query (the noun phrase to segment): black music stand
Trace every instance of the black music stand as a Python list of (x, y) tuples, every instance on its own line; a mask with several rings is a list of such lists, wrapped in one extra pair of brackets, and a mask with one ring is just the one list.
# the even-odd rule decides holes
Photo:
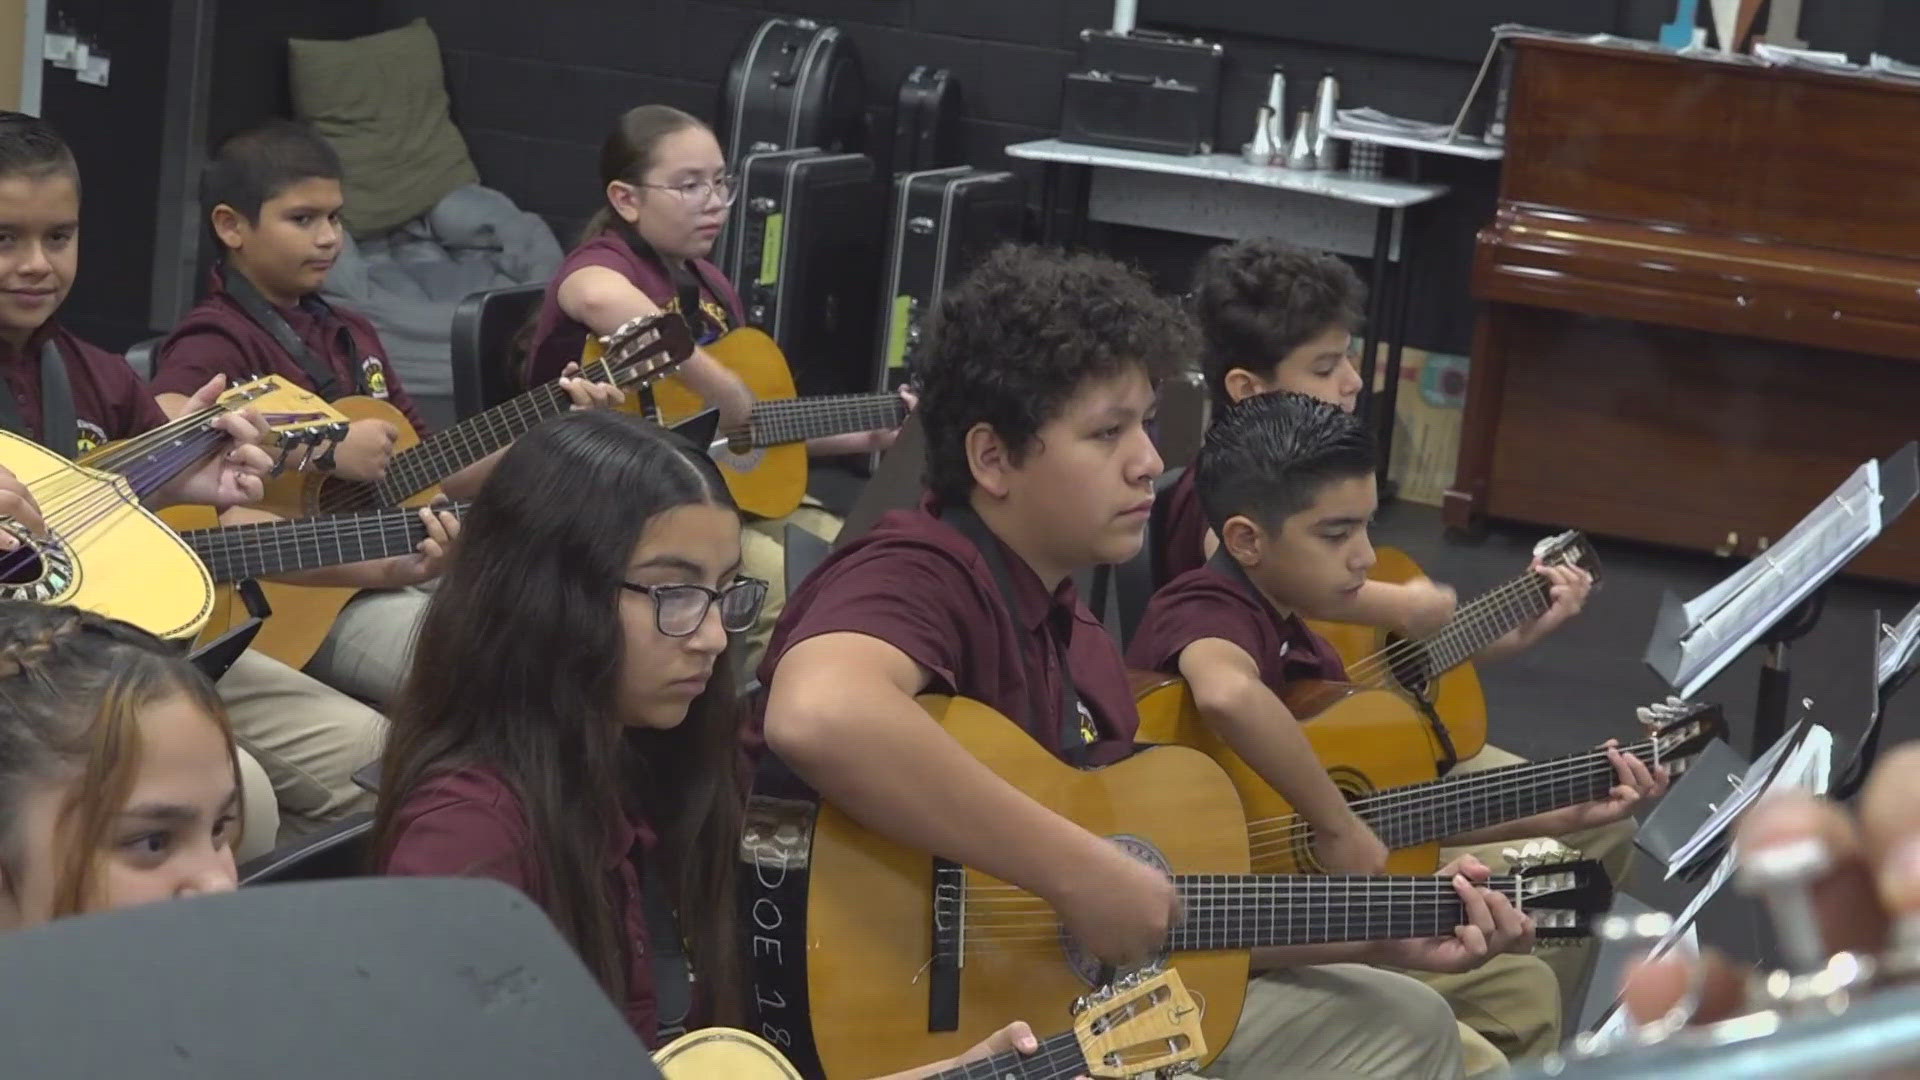
[(268, 886), (55, 921), (43, 927), (0, 935), (0, 1034), (5, 1076), (48, 1080), (135, 1076), (155, 1080), (294, 1080), (570, 1077), (658, 1078), (660, 1074), (634, 1033), (545, 915), (524, 894), (489, 880), (373, 878)]
[[(1868, 462), (1778, 543), (1703, 596), (1686, 603), (1670, 592), (1665, 594), (1644, 660), (1683, 697), (1691, 697), (1748, 646), (1759, 644), (1766, 656), (1760, 675), (1751, 751), (1756, 758), (1784, 735), (1791, 680), (1786, 664), (1787, 646), (1810, 631), (1820, 618), (1823, 585), (1906, 509), (1920, 491), (1920, 444), (1909, 443), (1884, 461)], [(1862, 478), (1869, 471), (1877, 478), (1879, 528), (1868, 529), (1861, 514), (1870, 496)], [(1822, 561), (1828, 554), (1839, 554), (1837, 561)]]
[(1920, 606), (1915, 606), (1896, 629), (1884, 623), (1878, 610), (1873, 613), (1875, 657), (1872, 715), (1851, 759), (1839, 773), (1834, 785), (1834, 798), (1849, 801), (1862, 787), (1877, 758), (1886, 712), (1894, 696), (1920, 672), (1920, 651), (1911, 639), (1904, 640), (1901, 631), (1920, 632)]

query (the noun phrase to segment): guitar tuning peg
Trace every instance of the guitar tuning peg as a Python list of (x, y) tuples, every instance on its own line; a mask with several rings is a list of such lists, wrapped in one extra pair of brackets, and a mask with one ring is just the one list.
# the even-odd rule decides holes
[(1648, 912), (1631, 916), (1607, 916), (1600, 921), (1596, 928), (1597, 935), (1603, 940), (1616, 943), (1650, 943), (1659, 941), (1671, 932), (1674, 922), (1671, 916), (1663, 912)]
[(1743, 852), (1735, 875), (1741, 892), (1761, 897), (1793, 974), (1806, 974), (1823, 970), (1830, 957), (1810, 893), (1814, 883), (1832, 867), (1832, 857), (1825, 843), (1818, 838), (1810, 837), (1788, 843), (1766, 846), (1751, 852)]
[(1091, 1007), (1092, 1003), (1087, 995), (1082, 995), (1075, 998), (1069, 1006), (1070, 1015), (1077, 1017), (1083, 1014)]

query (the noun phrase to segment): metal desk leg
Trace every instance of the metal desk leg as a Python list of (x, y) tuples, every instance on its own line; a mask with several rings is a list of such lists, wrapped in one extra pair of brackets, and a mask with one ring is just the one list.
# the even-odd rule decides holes
[(1390, 243), (1393, 232), (1393, 212), (1387, 208), (1377, 211), (1373, 254), (1369, 278), (1368, 308), (1362, 334), (1360, 373), (1362, 384), (1358, 406), (1365, 416), (1372, 417), (1377, 345), (1384, 326), (1390, 264)]
[(1386, 333), (1388, 352), (1377, 423), (1378, 454), (1378, 484), (1381, 500), (1395, 497), (1388, 478), (1395, 427), (1397, 401), (1410, 296), (1411, 262), (1409, 238), (1404, 211), (1395, 209), (1393, 230), (1398, 234), (1398, 257), (1392, 273), (1392, 289)]

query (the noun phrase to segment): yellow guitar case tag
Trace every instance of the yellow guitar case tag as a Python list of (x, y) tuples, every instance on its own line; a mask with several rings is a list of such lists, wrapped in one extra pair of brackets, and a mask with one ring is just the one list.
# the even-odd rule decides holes
[(784, 214), (776, 213), (767, 217), (763, 235), (761, 259), (757, 283), (762, 286), (772, 286), (778, 282), (780, 274), (780, 263), (783, 244)]
[(903, 294), (895, 297), (890, 316), (890, 327), (887, 340), (887, 367), (892, 368), (903, 367), (913, 299), (910, 295)]

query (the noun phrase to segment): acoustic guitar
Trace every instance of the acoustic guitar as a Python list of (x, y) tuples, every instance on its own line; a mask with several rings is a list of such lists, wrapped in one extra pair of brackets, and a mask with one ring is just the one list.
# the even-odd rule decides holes
[[(1486, 646), (1540, 617), (1550, 606), (1550, 587), (1541, 576), (1530, 570), (1458, 607), (1446, 626), (1420, 639), (1374, 628), (1352, 624), (1313, 621), (1312, 628), (1330, 641), (1346, 664), (1349, 684), (1394, 690), (1407, 695), (1433, 724), (1445, 725), (1456, 757), (1462, 761), (1484, 748), (1488, 721), (1484, 693), (1469, 659)], [(1533, 553), (1543, 564), (1576, 567), (1588, 571), (1598, 588), (1603, 574), (1598, 556), (1583, 534), (1571, 530), (1540, 541)], [(1369, 575), (1372, 580), (1403, 582), (1422, 575), (1414, 560), (1395, 550), (1392, 559), (1382, 557)], [(1445, 758), (1444, 746), (1436, 740), (1436, 753)]]
[[(896, 844), (862, 827), (835, 806), (822, 804), (770, 758), (764, 762), (742, 829), (743, 915), (763, 1028), (807, 1074), (875, 1076), (961, 1052), (1013, 1019), (1034, 1017), (1104, 979), (1099, 964), (1068, 937), (1048, 902), (982, 874)], [(1026, 794), (1171, 875), (1186, 912), (1167, 942), (1195, 999), (1206, 1002), (1201, 1026), (1209, 1048), (1224, 1046), (1240, 1016), (1252, 948), (1448, 935), (1463, 919), (1462, 904), (1449, 881), (1439, 878), (1251, 875), (1244, 814), (1231, 781), (1206, 755), (1183, 747), (1155, 747), (1106, 768), (1081, 772), (1059, 761), (1024, 731), (979, 702), (929, 696), (921, 704), (967, 751)], [(1520, 871), (1487, 882), (1535, 919), (1542, 939), (1584, 935), (1592, 918), (1608, 909), (1612, 888), (1597, 863), (1534, 864), (1516, 857)]]
[[(1074, 1019), (1072, 1029), (1042, 1040), (1034, 1054), (1004, 1053), (932, 1073), (926, 1080), (1067, 1080), (1083, 1076), (1099, 1080), (1132, 1080), (1175, 1075), (1205, 1058), (1206, 1046), (1200, 1020), (1202, 1009), (1187, 992), (1177, 971), (1148, 970), (1076, 999), (1071, 1010)], [(688, 1032), (657, 1052), (653, 1059), (667, 1080), (800, 1080), (801, 1075), (782, 1053), (759, 1036), (734, 1029), (714, 1028)]]
[[(383, 400), (354, 396), (332, 403), (347, 419), (381, 419), (393, 424), (400, 435), (385, 477), (379, 483), (360, 483), (313, 471), (291, 471), (270, 482), (260, 506), (286, 519), (401, 506), (425, 506), (439, 495), (439, 482), (505, 447), (544, 420), (569, 412), (573, 400), (555, 381), (536, 388), (421, 440), (401, 413)], [(353, 588), (300, 586), (262, 580), (261, 587), (275, 616), (262, 623), (251, 648), (297, 669), (304, 667), (323, 643), (341, 609), (359, 592)], [(693, 353), (693, 342), (683, 321), (674, 315), (631, 322), (607, 337), (601, 360), (583, 367), (581, 377), (622, 386), (640, 386), (663, 377)], [(232, 589), (219, 586), (202, 640), (211, 640), (248, 617), (244, 602)], [(218, 524), (217, 514), (207, 507), (176, 507), (163, 513), (163, 519), (178, 531), (211, 529)]]
[[(1442, 839), (1601, 798), (1616, 784), (1614, 768), (1603, 750), (1588, 750), (1548, 759), (1441, 778), (1435, 766), (1437, 746), (1430, 725), (1402, 695), (1343, 684), (1314, 682), (1292, 687), (1282, 696), (1316, 754), (1357, 815), (1370, 826), (1389, 850), (1387, 869), (1395, 873), (1429, 873), (1438, 867)], [(1184, 679), (1152, 673), (1134, 673), (1133, 681), (1141, 718), (1140, 741), (1174, 743), (1207, 752), (1230, 776), (1245, 808), (1254, 871), (1264, 873), (1323, 873), (1313, 850), (1314, 833), (1292, 806), (1221, 740), (1201, 718)], [(1713, 739), (1725, 737), (1726, 725), (1720, 705), (1672, 702), (1649, 706), (1648, 738), (1619, 749), (1651, 766), (1666, 765), (1676, 775)]]
[(288, 444), (338, 436), (341, 419), (314, 396), (280, 379), (267, 377), (230, 390), (214, 405), (179, 418), (141, 436), (102, 446), (75, 463), (27, 439), (0, 431), (0, 463), (22, 481), (39, 505), (50, 535), (37, 539), (16, 521), (0, 522), (20, 545), (0, 556), (0, 597), (76, 606), (130, 622), (166, 639), (189, 638), (205, 623), (212, 607), (212, 583), (197, 557), (142, 502), (219, 447), (229, 436), (211, 426), (214, 418), (250, 406), (264, 418), (276, 438)]
[[(704, 350), (718, 362), (741, 378), (756, 399), (747, 427), (721, 431), (710, 451), (740, 509), (767, 519), (782, 518), (799, 507), (807, 492), (809, 459), (805, 442), (815, 438), (897, 427), (906, 418), (907, 404), (896, 392), (798, 397), (791, 369), (776, 341), (758, 329), (746, 327), (730, 331)], [(666, 379), (652, 388), (656, 420), (670, 426), (705, 410), (708, 406), (678, 379)], [(630, 395), (627, 408), (637, 411), (643, 407), (637, 395)], [(590, 341), (584, 355), (591, 360), (595, 345)]]

